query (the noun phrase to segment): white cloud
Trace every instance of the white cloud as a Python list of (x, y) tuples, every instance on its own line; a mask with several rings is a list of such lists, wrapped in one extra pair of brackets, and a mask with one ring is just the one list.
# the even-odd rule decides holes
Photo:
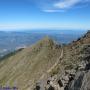
[(46, 3), (45, 2), (44, 7), (40, 7), (42, 8), (44, 12), (64, 12), (65, 10), (78, 7), (81, 8), (85, 6), (87, 6), (87, 4), (90, 4), (90, 0), (53, 0), (54, 2), (51, 1), (51, 3), (49, 2), (50, 3)]
[(82, 0), (65, 0), (61, 1), (57, 3), (54, 4), (54, 7), (61, 9), (66, 9), (70, 8), (78, 3), (82, 2), (80, 1)]
[(49, 13), (58, 12), (64, 12), (64, 10), (55, 10), (51, 9), (42, 10), (45, 12), (51, 12)]
[(55, 10), (54, 10), (47, 9), (42, 11), (46, 12), (56, 12), (56, 10)]

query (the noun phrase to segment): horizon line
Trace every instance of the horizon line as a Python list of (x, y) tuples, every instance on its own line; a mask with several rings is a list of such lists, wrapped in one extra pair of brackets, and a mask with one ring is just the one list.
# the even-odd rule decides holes
[(3, 31), (1, 32), (6, 31), (39, 31), (48, 30), (52, 31), (53, 30), (58, 30), (56, 31), (65, 30), (63, 31), (67, 30), (68, 32), (68, 30), (72, 31), (70, 30), (75, 31), (73, 30), (78, 31), (76, 30), (82, 31), (86, 31), (90, 30), (90, 29), (78, 29), (80, 28), (77, 29), (73, 28), (75, 29), (70, 28), (72, 29), (52, 29), (48, 28), (44, 29), (46, 28), (38, 29), (39, 28), (35, 29), (0, 29), (0, 31)]

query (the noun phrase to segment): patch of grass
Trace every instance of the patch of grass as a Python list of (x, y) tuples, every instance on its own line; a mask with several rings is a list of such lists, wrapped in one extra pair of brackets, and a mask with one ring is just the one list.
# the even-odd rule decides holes
[(52, 76), (56, 75), (59, 71), (60, 70), (59, 66), (56, 66), (50, 73), (51, 77)]
[(71, 64), (66, 66), (65, 65), (65, 70), (69, 70), (73, 69), (73, 65)]

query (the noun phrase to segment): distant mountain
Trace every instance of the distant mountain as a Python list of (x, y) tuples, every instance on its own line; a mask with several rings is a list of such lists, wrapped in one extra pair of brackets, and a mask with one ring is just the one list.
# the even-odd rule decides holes
[(73, 41), (73, 42), (66, 45), (62, 44), (58, 44), (57, 42), (50, 38), (48, 36), (37, 42), (37, 43), (23, 49), (16, 50), (16, 51), (5, 56), (0, 60), (0, 85), (3, 86), (15, 87), (19, 89), (17, 90), (89, 90), (90, 88), (90, 48), (90, 31), (87, 32), (87, 33), (80, 38), (76, 40)]

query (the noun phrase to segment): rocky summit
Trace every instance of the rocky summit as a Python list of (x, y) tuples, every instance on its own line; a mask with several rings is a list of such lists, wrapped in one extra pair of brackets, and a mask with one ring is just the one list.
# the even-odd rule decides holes
[(3, 57), (0, 60), (0, 85), (3, 87), (7, 87), (5, 86), (12, 87), (16, 87), (17, 89), (18, 90), (90, 90), (90, 31), (88, 31), (85, 35), (75, 41), (72, 42), (67, 45), (60, 44), (60, 45), (48, 37), (46, 37), (43, 39), (37, 42), (36, 44), (26, 48), (22, 49), (21, 49)]

